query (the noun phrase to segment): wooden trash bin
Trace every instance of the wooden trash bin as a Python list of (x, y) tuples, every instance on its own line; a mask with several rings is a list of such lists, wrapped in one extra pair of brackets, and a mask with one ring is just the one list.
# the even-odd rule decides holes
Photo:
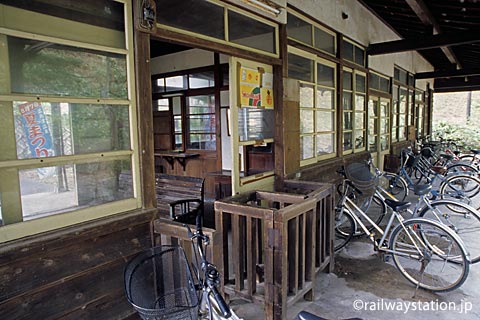
[(264, 305), (265, 319), (286, 319), (287, 307), (303, 297), (309, 300), (313, 299), (315, 277), (316, 273), (327, 268), (333, 271), (333, 232), (334, 218), (332, 185), (298, 181), (286, 181), (282, 190), (274, 192), (254, 191), (215, 201), (216, 234), (218, 242), (223, 244), (223, 248), (216, 250), (220, 255), (217, 266), (224, 279), (224, 291), (230, 296), (242, 297), (259, 304)]

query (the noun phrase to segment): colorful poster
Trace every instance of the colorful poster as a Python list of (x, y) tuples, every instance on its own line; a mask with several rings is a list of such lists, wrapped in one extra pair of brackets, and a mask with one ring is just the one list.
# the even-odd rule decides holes
[(255, 106), (259, 107), (262, 105), (261, 100), (261, 96), (260, 87), (243, 84), (241, 84), (240, 87), (240, 101), (242, 106)]
[(18, 106), (21, 116), (22, 123), (24, 128), (26, 138), (31, 153), (34, 158), (53, 156), (54, 154), (52, 139), (48, 123), (44, 114), (41, 103), (35, 102), (29, 102)]
[(262, 106), (268, 108), (272, 108), (273, 106), (273, 90), (270, 88), (266, 88), (262, 87), (261, 90), (261, 98)]
[(258, 70), (242, 67), (241, 70), (241, 81), (239, 81), (243, 84), (247, 84), (252, 85), (257, 87), (260, 86), (260, 74)]

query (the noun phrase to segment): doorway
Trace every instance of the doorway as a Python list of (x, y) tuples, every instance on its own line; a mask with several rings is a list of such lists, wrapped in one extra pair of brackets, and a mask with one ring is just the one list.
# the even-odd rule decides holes
[(389, 153), (390, 145), (390, 99), (371, 95), (368, 102), (368, 149), (376, 166), (381, 169), (383, 168), (384, 156)]

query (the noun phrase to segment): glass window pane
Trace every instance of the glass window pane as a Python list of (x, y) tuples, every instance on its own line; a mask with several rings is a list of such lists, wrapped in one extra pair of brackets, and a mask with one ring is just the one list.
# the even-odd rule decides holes
[(314, 114), (313, 110), (304, 109), (300, 109), (300, 132), (303, 133), (313, 133), (314, 131)]
[(155, 80), (154, 80), (152, 84), (152, 91), (155, 93), (160, 93), (165, 92), (165, 80), (164, 78), (160, 78)]
[(406, 124), (406, 116), (404, 115), (400, 115), (399, 118), (399, 126), (405, 126)]
[(307, 159), (314, 157), (314, 140), (313, 136), (301, 136), (300, 139), (300, 150), (301, 158), (302, 160)]
[(357, 74), (355, 75), (356, 85), (356, 91), (364, 93), (366, 92), (366, 77), (362, 75)]
[(389, 132), (389, 119), (381, 119), (380, 124), (380, 132), (381, 134), (385, 134)]
[(352, 112), (344, 112), (344, 116), (343, 129), (346, 130), (352, 130), (353, 126), (352, 119)]
[(343, 89), (346, 90), (353, 90), (352, 81), (352, 73), (347, 71), (344, 71), (343, 74)]
[(287, 18), (287, 31), (288, 37), (292, 38), (301, 42), (312, 45), (312, 26), (307, 22), (303, 20), (292, 14), (288, 13)]
[(220, 6), (207, 1), (189, 0), (184, 0), (180, 1), (176, 0), (156, 0), (157, 14), (157, 22), (163, 24), (173, 27), (201, 34), (219, 39), (225, 39), (224, 30), (225, 30), (224, 21), (224, 9)]
[(110, 53), (64, 45), (41, 41), (20, 38), (8, 36), (11, 89), (12, 93), (38, 94), (62, 96), (108, 98), (127, 98), (127, 88), (126, 59), (124, 55)]
[(300, 84), (300, 107), (303, 108), (313, 108), (314, 106), (314, 88), (312, 85)]
[(365, 148), (365, 131), (361, 130), (357, 130), (354, 135), (355, 139), (355, 149)]
[(336, 53), (335, 46), (335, 37), (332, 35), (316, 27), (314, 27), (314, 32), (315, 44), (314, 46), (319, 49), (323, 50), (329, 53), (334, 54)]
[(289, 53), (288, 56), (288, 77), (309, 82), (313, 82), (313, 61), (309, 59), (301, 57), (295, 54)]
[(328, 111), (316, 111), (317, 131), (317, 132), (326, 131), (334, 131), (334, 117), (335, 113)]
[(380, 90), (384, 92), (390, 92), (390, 80), (388, 78), (380, 77)]
[(215, 112), (215, 99), (214, 95), (203, 95), (199, 96), (190, 96), (187, 100), (188, 114), (214, 114)]
[(24, 220), (30, 220), (47, 216), (75, 210), (85, 206), (92, 206), (133, 197), (133, 186), (131, 170), (131, 163), (129, 159), (121, 160), (82, 164), (68, 165), (21, 170), (19, 171), (20, 187), (23, 216)]
[(174, 115), (181, 115), (181, 98), (177, 96), (172, 98), (173, 112)]
[(214, 87), (214, 72), (212, 71), (207, 71), (203, 72), (199, 72), (194, 74), (190, 74), (189, 77), (189, 87), (190, 89), (203, 88), (210, 87)]
[(215, 128), (215, 115), (190, 115), (188, 119), (190, 133), (213, 133), (216, 131)]
[(118, 150), (130, 150), (129, 116), (128, 106), (104, 105), (75, 104), (63, 103), (14, 102), (14, 115), (16, 123), (16, 143), (18, 159), (80, 154)]
[(330, 87), (334, 87), (334, 81), (335, 77), (334, 73), (335, 69), (331, 67), (318, 63), (317, 66), (317, 84), (320, 85)]
[(365, 121), (364, 117), (364, 113), (355, 112), (355, 129), (364, 129)]
[(344, 133), (343, 138), (343, 147), (344, 151), (351, 150), (352, 150), (352, 133), (350, 132), (348, 133)]
[(398, 128), (393, 127), (392, 130), (391, 135), (392, 133), (392, 142), (394, 142), (398, 141)]
[(381, 151), (384, 151), (389, 149), (390, 144), (389, 142), (390, 140), (388, 135), (382, 135), (380, 138), (380, 145)]
[(215, 150), (216, 148), (216, 135), (214, 134), (190, 134), (187, 148), (189, 149), (210, 150)]
[(317, 108), (334, 109), (335, 104), (334, 99), (334, 90), (325, 89), (321, 88), (318, 88), (317, 93)]
[(371, 152), (376, 152), (377, 150), (377, 136), (369, 136), (369, 142), (368, 140), (369, 145), (369, 149), (367, 149)]
[(365, 64), (365, 53), (364, 49), (361, 48), (357, 46), (354, 46), (355, 54), (355, 60), (354, 62), (360, 65), (364, 66)]
[(400, 127), (399, 130), (399, 138), (400, 140), (404, 140), (406, 138), (406, 134), (405, 129), (404, 127)]
[(154, 105), (156, 105), (156, 111), (169, 111), (170, 107), (169, 103), (169, 99), (165, 98), (166, 99), (162, 99), (154, 100)]
[(266, 139), (274, 137), (275, 119), (274, 110), (270, 109), (241, 108), (239, 110), (238, 119), (239, 137), (240, 141), (248, 141)]
[(181, 150), (183, 149), (182, 144), (182, 135), (175, 135), (175, 144), (174, 149), (177, 150)]
[(358, 111), (365, 111), (365, 107), (366, 99), (364, 95), (358, 95), (358, 93), (355, 97), (355, 110)]
[(343, 92), (343, 109), (346, 110), (352, 110), (352, 93), (348, 92)]
[[(248, 17), (230, 10), (228, 10), (228, 16), (229, 24), (228, 28), (229, 32), (229, 41), (249, 47), (272, 53), (275, 53), (275, 29), (274, 27)], [(191, 16), (190, 12), (196, 12), (190, 8), (186, 11), (189, 17)], [(209, 15), (208, 19), (205, 19), (209, 24), (212, 19)]]
[(316, 146), (317, 152), (317, 156), (328, 154), (335, 152), (334, 144), (335, 140), (335, 135), (333, 134), (321, 134), (316, 136), (316, 140), (317, 142)]
[(182, 133), (182, 121), (180, 116), (174, 116), (174, 133)]
[(354, 47), (352, 43), (345, 41), (343, 41), (343, 58), (349, 61), (354, 61), (353, 57), (354, 53)]
[(188, 89), (187, 84), (187, 76), (185, 75), (180, 75), (182, 76), (177, 76), (169, 77), (165, 79), (166, 83), (166, 91), (168, 92), (173, 91), (184, 90)]

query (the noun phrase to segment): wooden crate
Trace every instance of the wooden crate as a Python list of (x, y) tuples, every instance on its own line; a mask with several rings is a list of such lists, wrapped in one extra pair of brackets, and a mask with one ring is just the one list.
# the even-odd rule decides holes
[(217, 265), (224, 278), (224, 292), (231, 296), (238, 296), (259, 304), (264, 305), (265, 319), (286, 319), (287, 307), (303, 297), (309, 300), (313, 299), (315, 277), (316, 273), (327, 268), (330, 272), (333, 268), (333, 222), (334, 218), (333, 201), (333, 185), (287, 181), (282, 191), (273, 192), (255, 191), (238, 195), (215, 202), (216, 230), (219, 242), (223, 244), (223, 249), (218, 251), (221, 256)]

